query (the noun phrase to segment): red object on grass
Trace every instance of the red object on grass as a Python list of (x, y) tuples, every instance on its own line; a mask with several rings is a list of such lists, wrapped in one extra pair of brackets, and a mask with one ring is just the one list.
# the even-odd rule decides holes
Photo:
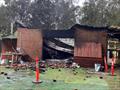
[(111, 71), (112, 76), (114, 76), (114, 57), (112, 57), (112, 60)]
[(43, 82), (41, 81), (39, 81), (39, 58), (37, 57), (35, 58), (36, 64), (36, 74), (35, 72), (36, 76), (36, 80), (34, 81), (33, 82), (33, 83), (38, 84)]
[(36, 82), (39, 82), (39, 59), (40, 58), (36, 57)]

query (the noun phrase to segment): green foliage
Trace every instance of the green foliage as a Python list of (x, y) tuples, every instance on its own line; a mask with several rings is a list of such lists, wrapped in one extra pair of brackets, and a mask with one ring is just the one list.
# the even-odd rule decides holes
[(81, 12), (82, 17), (81, 22), (83, 24), (92, 25), (99, 26), (114, 25), (118, 25), (119, 27), (120, 23), (120, 20), (119, 22), (120, 16), (120, 1), (118, 0), (87, 0), (84, 4), (82, 9)]
[(3, 36), (7, 34), (8, 32), (9, 34), (9, 29), (8, 29), (10, 26), (10, 24), (7, 14), (6, 15), (7, 10), (5, 6), (1, 6), (0, 9), (0, 31), (1, 35), (0, 36)]
[(74, 6), (72, 1), (70, 0), (67, 1), (63, 0), (30, 0), (5, 0), (5, 5), (1, 6), (0, 9), (0, 28), (1, 32), (3, 35), (10, 34), (10, 24), (11, 22), (20, 21), (26, 25), (31, 28), (35, 28), (50, 29), (63, 29), (71, 27), (75, 22), (76, 24), (76, 16), (75, 12), (77, 11), (78, 7)]
[(10, 24), (11, 22), (20, 21), (26, 25), (30, 28), (34, 28), (51, 29), (67, 29), (72, 26), (77, 22), (75, 21), (80, 21), (81, 24), (84, 24), (98, 26), (116, 25), (119, 26), (120, 24), (120, 1), (118, 0), (86, 0), (81, 8), (79, 6), (75, 6), (74, 4), (74, 0), (5, 0), (5, 5), (0, 7), (0, 31), (1, 35), (6, 35), (10, 34)]
[(5, 5), (2, 5), (0, 8), (0, 30), (2, 31), (0, 31), (3, 37), (4, 36), (11, 34), (10, 33), (10, 29), (11, 31), (10, 26), (11, 22), (13, 22), (17, 20), (19, 20), (23, 22), (27, 22), (28, 18), (28, 11), (27, 13), (28, 10), (27, 9), (29, 5), (29, 1), (31, 0), (5, 0)]
[(34, 1), (36, 2), (32, 3), (31, 8), (31, 13), (32, 17), (31, 19), (31, 23), (30, 23), (32, 27), (38, 28), (49, 29), (63, 29), (71, 27), (71, 24), (72, 26), (75, 22), (76, 23), (75, 17), (76, 19), (75, 12), (77, 9), (78, 8), (74, 6), (73, 3), (69, 2), (71, 1), (59, 0), (53, 0), (55, 1), (49, 0), (36, 0)]

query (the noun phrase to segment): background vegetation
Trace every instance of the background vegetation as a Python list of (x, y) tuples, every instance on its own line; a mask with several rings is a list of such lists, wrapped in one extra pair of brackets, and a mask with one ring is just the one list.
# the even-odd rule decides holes
[(26, 26), (30, 28), (34, 28), (51, 29), (67, 29), (69, 28), (76, 23), (84, 24), (88, 25), (101, 26), (106, 26), (111, 25), (120, 26), (120, 0), (85, 0), (85, 1), (82, 6), (81, 6), (74, 4), (80, 2), (80, 0), (39, 0), (5, 0), (5, 4), (0, 6), (0, 30), (1, 36), (8, 35), (10, 34), (10, 23), (13, 22), (21, 22)]

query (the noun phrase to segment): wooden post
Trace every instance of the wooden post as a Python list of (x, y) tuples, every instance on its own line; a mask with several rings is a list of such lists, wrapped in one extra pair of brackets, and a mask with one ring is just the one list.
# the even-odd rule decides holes
[(108, 72), (108, 67), (106, 59), (106, 56), (104, 56), (104, 60), (105, 68), (105, 72)]
[(0, 64), (5, 64), (6, 54), (5, 56), (6, 53), (4, 49), (2, 49), (1, 57), (1, 61), (2, 63)]
[(14, 54), (12, 52), (12, 56), (11, 67), (12, 67), (14, 60)]
[(114, 76), (114, 55), (112, 58), (111, 70), (111, 75)]

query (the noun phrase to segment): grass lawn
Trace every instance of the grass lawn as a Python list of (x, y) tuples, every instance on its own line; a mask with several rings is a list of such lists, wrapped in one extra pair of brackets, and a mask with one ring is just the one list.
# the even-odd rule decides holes
[[(7, 79), (7, 76), (4, 76), (2, 73), (0, 76), (0, 90), (109, 90), (109, 83), (106, 81), (110, 79), (104, 80), (106, 79), (100, 79), (98, 75), (88, 75), (86, 74), (86, 70), (81, 68), (74, 71), (70, 69), (60, 69), (62, 71), (59, 71), (59, 69), (55, 69), (48, 68), (46, 72), (40, 74), (40, 78), (43, 82), (40, 84), (35, 85), (35, 84), (31, 82), (36, 79), (35, 78), (34, 71), (29, 70), (25, 71), (18, 71), (16, 72), (11, 69), (5, 69), (2, 67), (1, 69), (0, 67), (0, 72), (5, 71), (3, 72), (7, 72), (10, 79)], [(76, 76), (75, 74), (74, 76), (74, 72), (77, 72)], [(56, 80), (56, 82), (53, 82), (53, 80)]]

